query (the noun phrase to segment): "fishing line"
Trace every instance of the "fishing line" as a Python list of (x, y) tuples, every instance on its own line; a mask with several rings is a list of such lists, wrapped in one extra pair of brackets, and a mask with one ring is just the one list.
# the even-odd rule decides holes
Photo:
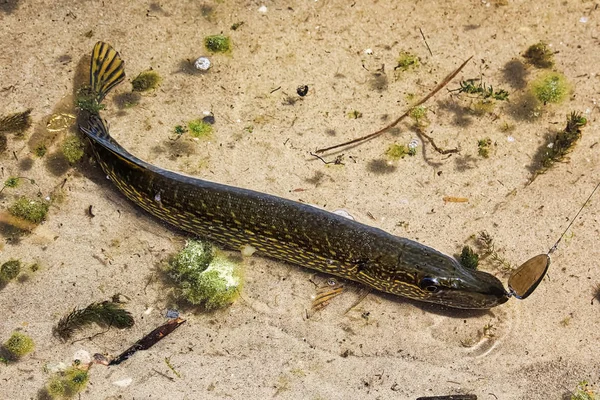
[(550, 249), (547, 253), (537, 255), (528, 260), (516, 269), (514, 273), (509, 277), (508, 284), (509, 290), (507, 295), (512, 296), (518, 299), (525, 299), (535, 290), (544, 277), (550, 265), (551, 260), (550, 255), (557, 249), (559, 244), (568, 231), (584, 209), (600, 186), (599, 181), (591, 193), (566, 228), (557, 241)]
[(583, 210), (589, 202), (597, 190), (600, 186), (600, 182), (598, 182), (598, 183), (593, 190), (587, 199), (579, 210), (575, 216), (571, 221), (565, 230), (562, 234), (557, 241), (548, 252), (547, 254), (549, 255), (551, 254), (557, 249), (560, 242), (566, 234), (567, 232)]

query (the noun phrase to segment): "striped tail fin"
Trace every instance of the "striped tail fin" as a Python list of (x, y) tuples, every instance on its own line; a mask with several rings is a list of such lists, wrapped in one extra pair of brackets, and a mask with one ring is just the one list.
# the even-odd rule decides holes
[(101, 103), (107, 93), (125, 78), (124, 64), (118, 52), (113, 47), (106, 43), (99, 41), (95, 45), (92, 53), (90, 71), (90, 86), (97, 98), (97, 102)]
[(110, 141), (112, 139), (109, 133), (105, 123), (98, 115), (94, 114), (90, 115), (87, 126), (80, 125), (81, 131), (91, 138), (96, 139)]

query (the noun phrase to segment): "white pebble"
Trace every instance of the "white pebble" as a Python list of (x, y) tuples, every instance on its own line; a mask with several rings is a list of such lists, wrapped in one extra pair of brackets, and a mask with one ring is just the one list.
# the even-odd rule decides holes
[(114, 385), (121, 387), (126, 387), (130, 385), (132, 383), (133, 379), (131, 378), (124, 378), (124, 379), (117, 381), (113, 382), (113, 386)]
[(249, 257), (253, 255), (257, 250), (254, 246), (250, 245), (245, 245), (241, 250), (241, 252), (242, 256), (247, 257)]
[(73, 360), (77, 360), (82, 364), (87, 365), (85, 364), (90, 364), (91, 360), (91, 356), (89, 352), (85, 350), (81, 349), (77, 351), (76, 351), (73, 356)]
[(44, 367), (44, 371), (50, 373), (55, 373), (66, 370), (68, 366), (65, 363), (61, 362), (48, 362)]
[(373, 54), (373, 50), (370, 48), (368, 48), (364, 50), (364, 53), (368, 55), (372, 55)]
[(588, 17), (584, 16), (582, 16), (579, 21), (581, 23), (587, 23), (588, 21)]
[(508, 142), (515, 142), (516, 139), (512, 136), (508, 136), (507, 139)]
[(202, 56), (195, 60), (194, 65), (194, 66), (197, 70), (206, 71), (210, 68), (211, 64), (210, 60), (206, 57)]
[(263, 5), (258, 8), (258, 12), (263, 13), (267, 13), (268, 10), (266, 6), (264, 5)]
[(354, 217), (349, 213), (346, 210), (340, 209), (336, 210), (333, 213), (349, 219), (352, 220), (354, 220)]

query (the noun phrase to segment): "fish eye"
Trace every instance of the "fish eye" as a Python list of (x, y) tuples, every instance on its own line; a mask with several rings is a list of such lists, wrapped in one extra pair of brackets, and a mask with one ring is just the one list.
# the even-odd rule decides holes
[(434, 278), (429, 277), (425, 277), (420, 280), (419, 285), (420, 288), (430, 293), (436, 293), (440, 290), (438, 281)]

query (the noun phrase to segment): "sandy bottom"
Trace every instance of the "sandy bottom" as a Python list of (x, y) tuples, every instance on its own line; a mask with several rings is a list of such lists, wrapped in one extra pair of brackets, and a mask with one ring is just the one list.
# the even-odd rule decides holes
[[(42, 269), (0, 289), (0, 340), (5, 341), (15, 329), (32, 336), (37, 349), (17, 363), (0, 367), (0, 398), (12, 399), (36, 398), (50, 376), (43, 368), (49, 363), (70, 362), (76, 350), (115, 355), (165, 321), (170, 289), (162, 283), (157, 269), (167, 256), (181, 247), (186, 237), (148, 217), (119, 194), (88, 155), (71, 167), (59, 153), (66, 130), (49, 131), (46, 123), (56, 112), (68, 112), (77, 68), (99, 39), (111, 43), (125, 59), (128, 79), (108, 97), (103, 115), (110, 123), (112, 134), (134, 155), (165, 168), (310, 203), (332, 210), (344, 208), (360, 221), (421, 242), (450, 255), (458, 252), (470, 236), (484, 230), (493, 235), (497, 251), (515, 266), (551, 247), (600, 178), (597, 123), (599, 15), (594, 2), (566, 1), (373, 2), (321, 1), (267, 1), (264, 14), (256, 1), (157, 2), (66, 2), (0, 1), (0, 115), (32, 108), (33, 125), (22, 139), (8, 133), (8, 149), (0, 155), (1, 179), (19, 175), (36, 181), (0, 193), (1, 212), (19, 195), (46, 196), (62, 187), (62, 201), (53, 203), (46, 221), (20, 240), (3, 230), (0, 261), (19, 258), (27, 265), (38, 261)], [(212, 313), (183, 310), (187, 322), (162, 342), (117, 367), (93, 366), (83, 399), (299, 398), (304, 399), (414, 399), (421, 396), (473, 393), (480, 399), (561, 399), (581, 381), (600, 384), (600, 304), (592, 301), (594, 286), (599, 283), (599, 201), (597, 196), (572, 226), (554, 257), (548, 276), (529, 300), (512, 301), (486, 312), (457, 311), (373, 293), (349, 313), (344, 312), (359, 297), (356, 285), (310, 319), (305, 317), (316, 289), (311, 280), (324, 281), (327, 276), (257, 256), (245, 262), (245, 286), (240, 299), (228, 309)], [(498, 102), (492, 113), (475, 114), (471, 109), (478, 99), (442, 92), (427, 103), (429, 124), (424, 130), (442, 148), (459, 148), (458, 154), (442, 155), (421, 140), (417, 155), (389, 163), (385, 155), (388, 145), (420, 138), (410, 120), (376, 140), (326, 157), (343, 154), (343, 165), (326, 165), (310, 156), (309, 151), (372, 132), (402, 113), (413, 97), (425, 94), (470, 55), (474, 58), (447, 88), (456, 89), (462, 79), (482, 77), (487, 84), (510, 91), (509, 102)], [(93, 336), (102, 330), (92, 325), (64, 343), (52, 335), (52, 326), (72, 308), (110, 299), (117, 292), (130, 299), (125, 306), (137, 319), (134, 328)], [(544, 72), (524, 63), (523, 51), (542, 39), (555, 51), (555, 69), (565, 74), (572, 88), (564, 103), (541, 106), (534, 117), (527, 101), (527, 84)], [(570, 157), (527, 186), (535, 154), (548, 137), (563, 129), (569, 112), (580, 111), (590, 120)], [(191, 74), (186, 62), (206, 53), (202, 38), (222, 32), (232, 37), (232, 54), (210, 56), (214, 66), (207, 74)], [(161, 87), (131, 108), (121, 108), (132, 78), (151, 67), (164, 78)], [(188, 134), (173, 142), (174, 126), (202, 116), (211, 111), (216, 119), (212, 139), (192, 140)], [(404, 72), (394, 70), (401, 50), (418, 55), (420, 67)], [(478, 156), (477, 141), (488, 137), (492, 142), (489, 159)], [(48, 155), (38, 159), (32, 151), (42, 141), (49, 143)], [(444, 196), (467, 197), (466, 203), (444, 203)], [(497, 267), (483, 263), (482, 268), (506, 280)], [(295, 89), (308, 84), (308, 94), (300, 99)], [(133, 379), (126, 388), (113, 384), (126, 378)], [(86, 215), (92, 205), (95, 218)]]

